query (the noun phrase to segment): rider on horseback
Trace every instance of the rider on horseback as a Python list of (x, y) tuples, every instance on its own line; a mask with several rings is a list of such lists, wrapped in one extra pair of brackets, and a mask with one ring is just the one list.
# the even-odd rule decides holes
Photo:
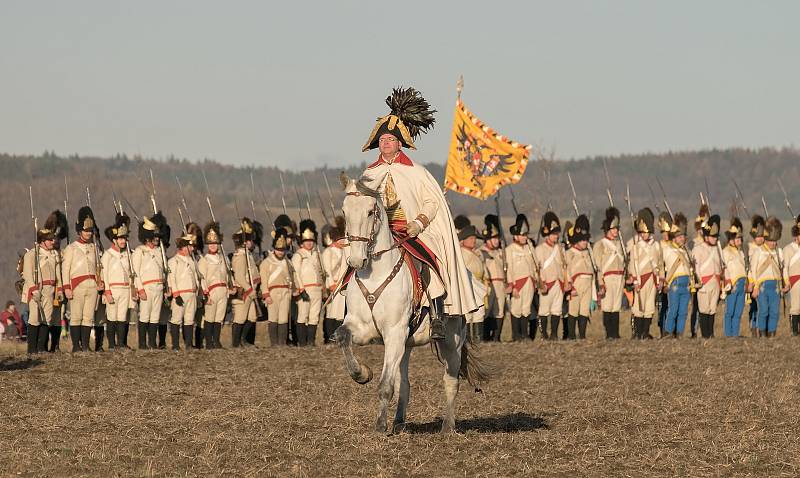
[(401, 147), (416, 149), (412, 140), (433, 126), (433, 112), (425, 99), (413, 88), (398, 88), (385, 100), (392, 112), (378, 120), (362, 152), (378, 148), (380, 152), (379, 158), (365, 169), (360, 181), (366, 186), (379, 192), (387, 213), (392, 234), (396, 241), (402, 241), (401, 246), (430, 270), (430, 280), (426, 292), (433, 308), (431, 315), (431, 338), (437, 340), (444, 339), (444, 321), (450, 316), (461, 316), (479, 309), (482, 300), (476, 297), (465, 265), (451, 213), (440, 186), (424, 167), (415, 163), (401, 151)]

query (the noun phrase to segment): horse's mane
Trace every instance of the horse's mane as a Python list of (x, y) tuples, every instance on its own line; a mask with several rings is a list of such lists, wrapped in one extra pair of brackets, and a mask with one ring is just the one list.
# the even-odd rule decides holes
[(380, 200), (380, 194), (377, 190), (370, 188), (364, 184), (361, 177), (359, 180), (355, 181), (355, 186), (358, 191), (363, 195), (371, 197), (375, 199)]

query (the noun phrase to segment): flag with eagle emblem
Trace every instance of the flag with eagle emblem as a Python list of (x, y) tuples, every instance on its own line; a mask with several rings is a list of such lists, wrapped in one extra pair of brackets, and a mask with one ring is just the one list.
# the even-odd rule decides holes
[(519, 144), (497, 133), (479, 120), (464, 106), (463, 102), (459, 99), (456, 105), (454, 123), (445, 176), (444, 187), (464, 194), (484, 200), (492, 196), (504, 185), (517, 183), (526, 169), (531, 146)]

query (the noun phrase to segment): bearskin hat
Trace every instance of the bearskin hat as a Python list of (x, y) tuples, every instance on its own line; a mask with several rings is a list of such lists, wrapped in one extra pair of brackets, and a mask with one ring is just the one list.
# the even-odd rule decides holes
[(709, 217), (702, 225), (702, 232), (705, 237), (718, 237), (720, 232), (721, 219), (719, 215), (714, 214)]
[(638, 233), (652, 233), (654, 230), (654, 217), (653, 213), (651, 209), (646, 207), (638, 211), (636, 220), (635, 225), (635, 231)]
[(782, 234), (782, 223), (776, 216), (771, 216), (766, 219), (766, 225), (765, 227), (766, 231), (765, 235), (767, 241), (780, 241)]
[(47, 218), (42, 228), (37, 231), (37, 241), (41, 242), (48, 239), (59, 241), (67, 237), (68, 229), (68, 224), (66, 216), (59, 210), (54, 210)]
[(275, 250), (284, 250), (288, 249), (291, 239), (287, 230), (283, 228), (278, 228), (272, 232), (272, 248)]
[(456, 225), (458, 240), (461, 241), (473, 236), (477, 237), (478, 233), (477, 229), (472, 225), (470, 220), (466, 216), (460, 215), (454, 219), (454, 224)]
[(280, 214), (275, 218), (274, 223), (274, 229), (276, 230), (282, 227), (290, 237), (293, 237), (297, 229), (296, 224), (292, 221), (288, 215), (284, 214)]
[(471, 222), (467, 216), (463, 215), (457, 215), (453, 220), (456, 231), (459, 231), (468, 226), (471, 225)]
[(305, 219), (300, 221), (299, 228), (299, 233), (298, 242), (301, 243), (308, 240), (317, 241), (317, 236), (318, 236), (315, 222), (310, 219)]
[(500, 233), (500, 225), (499, 216), (492, 214), (487, 214), (484, 218), (484, 222), (485, 226), (482, 232), (482, 236), (484, 240), (487, 240), (495, 237), (499, 237)]
[(194, 236), (194, 240), (193, 244), (197, 251), (203, 251), (204, 245), (204, 235), (202, 230), (198, 224), (194, 222), (191, 222), (186, 225), (186, 234)]
[(223, 240), (223, 236), (218, 222), (210, 222), (206, 224), (203, 230), (203, 240), (205, 244), (221, 244)]
[(93, 231), (93, 232), (97, 230), (96, 222), (93, 213), (92, 209), (88, 206), (82, 206), (78, 212), (78, 219), (75, 225), (77, 233), (84, 231)]
[(262, 224), (258, 221), (253, 221), (253, 229), (254, 233), (253, 237), (253, 241), (255, 245), (260, 252), (262, 250), (262, 246), (264, 233), (264, 228)]
[(346, 225), (345, 218), (340, 215), (334, 217), (334, 225), (331, 226), (330, 231), (330, 241), (335, 242), (345, 237), (346, 229)]
[(138, 236), (140, 243), (145, 243), (145, 241), (155, 239), (160, 239), (164, 248), (168, 248), (171, 235), (171, 230), (164, 215), (159, 211), (150, 218), (144, 216), (142, 222), (139, 223)]
[(699, 210), (698, 215), (695, 219), (694, 226), (696, 231), (700, 231), (704, 222), (705, 222), (709, 219), (710, 213), (709, 208), (707, 204), (702, 204)]
[(800, 236), (800, 215), (799, 215), (795, 218), (795, 222), (792, 228), (792, 236), (795, 237)]
[(673, 225), (673, 219), (668, 211), (662, 211), (658, 217), (658, 228), (660, 232), (665, 233), (670, 233)]
[(566, 220), (564, 226), (562, 237), (562, 241), (565, 245), (570, 246), (572, 245), (572, 235), (574, 232), (574, 227), (572, 221)]
[(130, 218), (126, 213), (116, 213), (114, 224), (108, 227), (104, 230), (104, 234), (112, 243), (116, 238), (123, 237), (127, 238), (129, 236)]
[(725, 231), (726, 237), (729, 242), (737, 238), (743, 238), (743, 225), (741, 221), (738, 217), (733, 217), (731, 220), (729, 229)]
[(239, 230), (233, 234), (232, 238), (234, 243), (237, 248), (242, 247), (247, 240), (253, 241), (255, 237), (255, 231), (252, 220), (244, 216), (241, 220)]
[(546, 236), (552, 234), (557, 234), (561, 232), (561, 227), (559, 219), (555, 213), (551, 211), (547, 211), (543, 216), (541, 223), (541, 235)]
[(585, 214), (581, 214), (576, 218), (574, 226), (572, 227), (572, 231), (570, 239), (570, 243), (573, 244), (584, 240), (588, 241), (591, 236), (589, 219)]
[(509, 228), (511, 234), (515, 236), (519, 235), (526, 236), (530, 233), (530, 228), (528, 220), (525, 214), (518, 214), (516, 218), (515, 224)]
[(752, 238), (765, 237), (766, 225), (765, 219), (760, 215), (752, 215), (751, 221), (751, 225), (750, 234)]
[(615, 228), (619, 228), (620, 224), (620, 212), (617, 208), (612, 206), (605, 210), (605, 218), (602, 224), (603, 231), (608, 231)]
[(688, 220), (686, 216), (681, 212), (676, 213), (669, 230), (669, 238), (674, 239), (681, 235), (686, 235), (688, 226)]
[(391, 95), (387, 97), (385, 101), (390, 110), (389, 114), (378, 119), (367, 141), (363, 147), (362, 152), (377, 148), (379, 138), (384, 134), (390, 134), (396, 137), (403, 147), (415, 149), (414, 141), (421, 133), (425, 133), (434, 126), (435, 120), (433, 115), (437, 111), (431, 109), (428, 103), (416, 89), (399, 87), (394, 89)]

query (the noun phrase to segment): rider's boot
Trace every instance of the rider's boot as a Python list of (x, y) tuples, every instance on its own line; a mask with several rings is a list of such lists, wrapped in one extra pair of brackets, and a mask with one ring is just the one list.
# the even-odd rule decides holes
[(444, 313), (444, 305), (442, 296), (437, 298), (433, 299), (433, 306), (430, 315), (430, 334), (432, 340), (445, 340), (445, 323), (446, 317)]

